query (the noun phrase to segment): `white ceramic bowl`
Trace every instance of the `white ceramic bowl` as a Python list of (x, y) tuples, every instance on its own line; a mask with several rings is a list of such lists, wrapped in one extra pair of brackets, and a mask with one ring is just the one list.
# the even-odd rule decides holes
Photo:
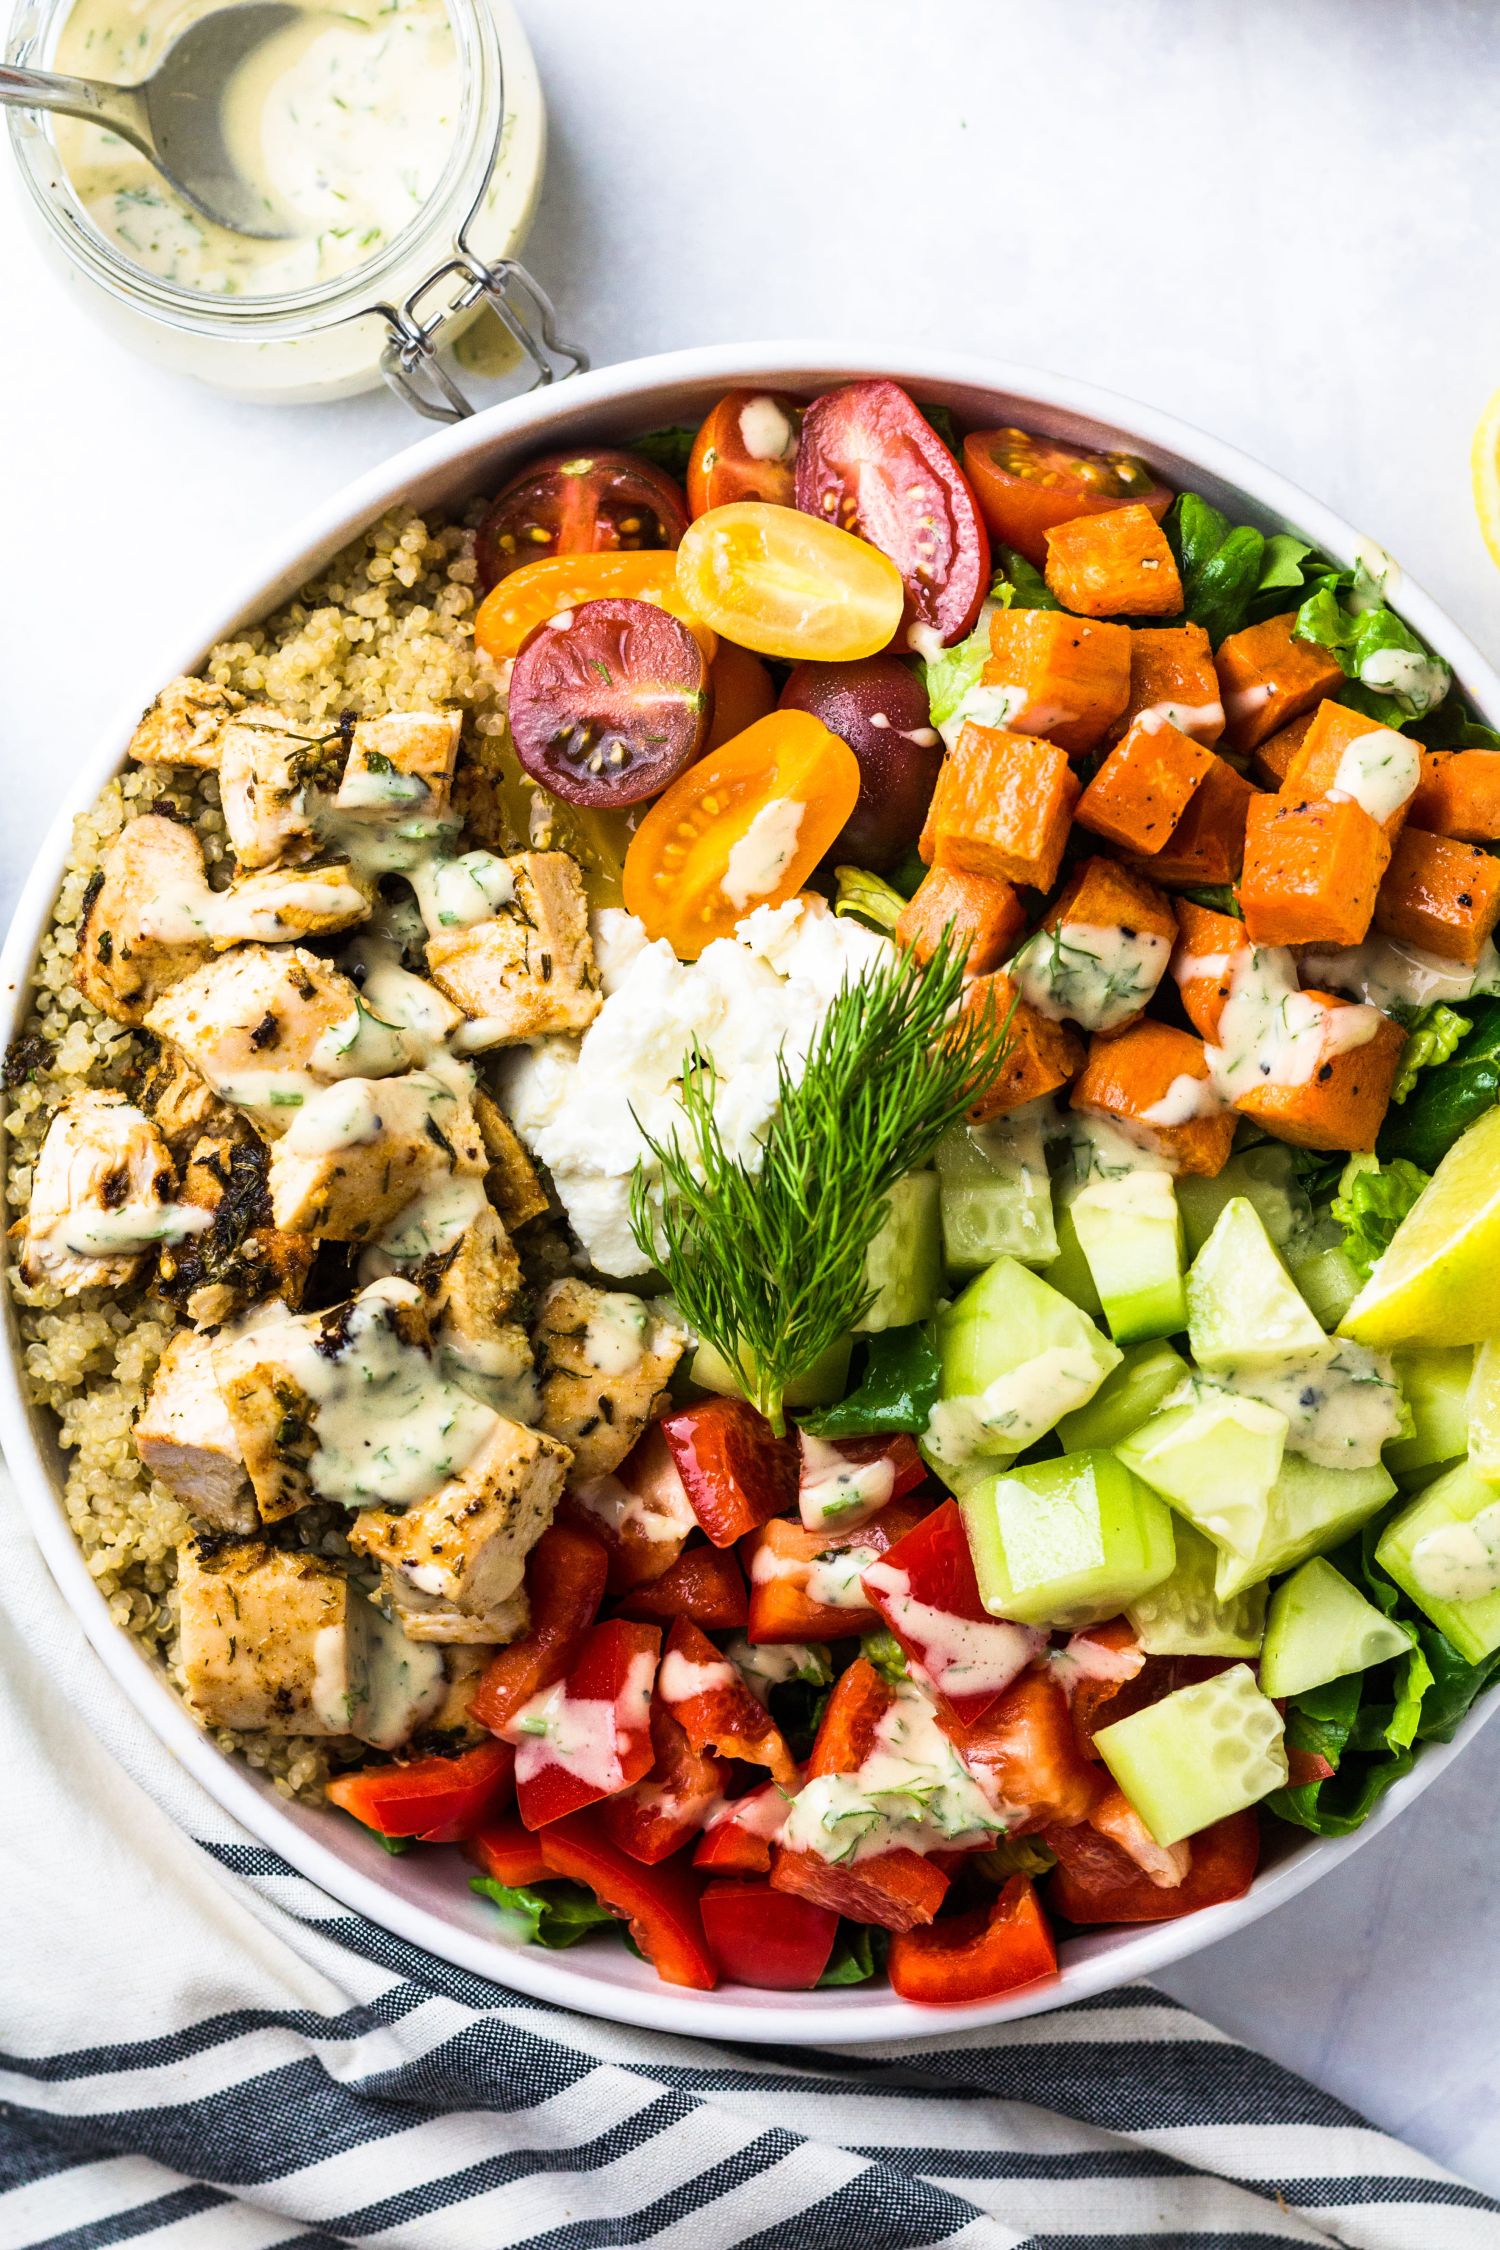
[[(326, 1892), (402, 1937), (504, 1985), (595, 2015), (664, 2030), (743, 2041), (840, 2045), (988, 2025), (1053, 2007), (1145, 1975), (1243, 1927), (1329, 1871), (1408, 1806), (1475, 1734), (1500, 1697), (1480, 1701), (1449, 1746), (1430, 1746), (1357, 1834), (1339, 1841), (1287, 1837), (1272, 1848), (1247, 1898), (1170, 1923), (1076, 1937), (1063, 1945), (1060, 1981), (992, 2003), (942, 2011), (918, 2010), (877, 1985), (794, 1995), (732, 1989), (705, 1995), (665, 1985), (621, 1946), (595, 1943), (559, 1955), (498, 1944), (492, 1909), (467, 1890), (467, 1866), (454, 1851), (430, 1849), (391, 1859), (341, 1816), (288, 1804), (246, 1766), (221, 1754), (195, 1725), (138, 1644), (114, 1626), (69, 1531), (59, 1498), (60, 1458), (53, 1433), (21, 1396), (8, 1292), (9, 1350), (0, 1357), (0, 1436), (23, 1503), (55, 1578), (113, 1679), (167, 1747), (231, 1815)], [(1234, 518), (1294, 531), (1345, 563), (1352, 562), (1356, 530), (1280, 477), (1174, 419), (1073, 382), (1008, 365), (941, 353), (848, 350), (824, 343), (697, 349), (611, 367), (492, 410), (415, 445), (324, 504), (260, 566), (147, 659), (122, 699), (118, 720), (83, 766), (31, 874), (1, 958), (8, 1040), (25, 1008), (25, 986), (67, 857), (71, 815), (91, 802), (119, 764), (136, 717), (167, 677), (194, 669), (210, 645), (284, 601), (373, 518), (398, 499), (434, 506), (494, 487), (533, 453), (579, 442), (617, 442), (670, 422), (696, 422), (726, 388), (745, 381), (807, 395), (849, 378), (888, 374), (977, 427), (1011, 423), (1087, 445), (1126, 446), (1143, 454), (1171, 485), (1199, 490)], [(1458, 682), (1489, 721), (1500, 723), (1500, 678), (1423, 591), (1406, 579), (1396, 602), (1415, 630), (1451, 663)]]

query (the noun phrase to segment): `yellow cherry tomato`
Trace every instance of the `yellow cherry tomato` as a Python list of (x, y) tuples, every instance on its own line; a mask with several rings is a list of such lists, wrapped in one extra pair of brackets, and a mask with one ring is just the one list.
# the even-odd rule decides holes
[(548, 555), (521, 566), (503, 577), (483, 600), (475, 618), (475, 640), (480, 649), (497, 663), (513, 659), (532, 630), (557, 614), (598, 598), (619, 597), (643, 600), (665, 608), (689, 627), (710, 663), (717, 652), (717, 635), (685, 606), (675, 573), (675, 553), (669, 550), (616, 550)]
[(712, 509), (690, 524), (675, 555), (678, 588), (686, 605), (728, 639), (745, 648), (780, 659), (846, 661), (873, 655), (888, 645), (900, 624), (905, 598), (902, 578), (894, 562), (866, 541), (816, 517), (772, 503), (743, 500)]
[(630, 844), (623, 871), (624, 904), (643, 922), (650, 938), (666, 938), (681, 959), (695, 960), (712, 940), (730, 935), (739, 921), (759, 906), (782, 904), (800, 889), (847, 822), (858, 796), (860, 771), (854, 752), (810, 713), (777, 709), (687, 769), (647, 811)]

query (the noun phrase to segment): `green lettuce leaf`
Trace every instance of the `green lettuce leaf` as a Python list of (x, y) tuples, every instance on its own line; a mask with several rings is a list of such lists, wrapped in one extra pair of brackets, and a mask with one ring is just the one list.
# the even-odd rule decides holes
[(643, 456), (671, 476), (680, 480), (685, 476), (697, 434), (696, 427), (674, 424), (646, 434), (630, 441), (630, 450)]
[(882, 1929), (846, 1920), (840, 1923), (830, 1960), (818, 1982), (818, 1988), (852, 1985), (866, 1982), (883, 1971), (888, 1942), (887, 1933)]
[(1446, 699), (1451, 685), (1451, 672), (1372, 591), (1374, 582), (1357, 573), (1328, 575), (1300, 606), (1294, 628), (1295, 637), (1326, 648), (1335, 656), (1352, 685), (1340, 699), (1385, 724), (1400, 728), (1410, 720), (1423, 718)]
[(905, 1683), (910, 1678), (905, 1651), (893, 1633), (884, 1627), (866, 1633), (861, 1640), (860, 1653), (880, 1675), (892, 1684)]
[(1304, 565), (1314, 551), (1307, 544), (1289, 533), (1276, 533), (1266, 540), (1265, 555), (1257, 588), (1258, 594), (1300, 587), (1308, 581)]
[(834, 869), (836, 887), (834, 909), (836, 915), (855, 917), (874, 929), (885, 932), (892, 931), (907, 902), (902, 893), (879, 876), (868, 870), (846, 865)]
[(1472, 1021), (1444, 1003), (1438, 1002), (1420, 1008), (1411, 1020), (1391, 1098), (1397, 1104), (1404, 1103), (1415, 1087), (1421, 1072), (1447, 1062), (1460, 1042), (1472, 1030)]
[(997, 566), (990, 597), (1003, 608), (1057, 610), (1062, 606), (1048, 586), (1042, 573), (1015, 549), (1001, 544), (994, 549)]
[(614, 1923), (616, 1918), (585, 1887), (568, 1881), (537, 1886), (511, 1887), (489, 1877), (470, 1878), (470, 1889), (491, 1899), (506, 1915), (517, 1923), (525, 1941), (550, 1949), (569, 1948), (594, 1929)]
[(867, 1339), (865, 1368), (858, 1387), (839, 1404), (797, 1417), (801, 1427), (826, 1439), (917, 1432), (925, 1430), (937, 1401), (940, 1366), (933, 1328), (929, 1322), (874, 1333)]
[(1398, 1227), (1428, 1183), (1430, 1176), (1400, 1157), (1384, 1165), (1372, 1154), (1355, 1154), (1346, 1163), (1332, 1205), (1332, 1214), (1344, 1231), (1343, 1249), (1363, 1281), (1367, 1280), (1377, 1260), (1386, 1250)]
[(1190, 901), (1206, 909), (1243, 921), (1243, 915), (1235, 889), (1229, 885), (1205, 885), (1186, 889), (1182, 894)]

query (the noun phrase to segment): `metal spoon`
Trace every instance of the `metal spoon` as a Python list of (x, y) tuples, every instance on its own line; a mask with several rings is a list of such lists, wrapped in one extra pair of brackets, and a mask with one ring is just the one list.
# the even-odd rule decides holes
[(148, 79), (131, 87), (0, 64), (0, 104), (55, 112), (84, 119), (116, 133), (143, 154), (184, 199), (214, 223), (243, 236), (282, 240), (298, 232), (236, 168), (225, 145), (223, 94), (232, 76), (260, 46), (309, 13), (291, 0), (243, 0), (202, 17), (179, 34)]

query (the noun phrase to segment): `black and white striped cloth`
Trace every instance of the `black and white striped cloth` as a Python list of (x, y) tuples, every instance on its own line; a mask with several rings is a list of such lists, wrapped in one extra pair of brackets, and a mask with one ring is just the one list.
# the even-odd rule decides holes
[(595, 2022), (513, 1994), (424, 1954), (338, 1906), (232, 1824), (164, 1752), (105, 1677), (47, 1576), (6, 1491), (0, 1489), (0, 1774), (0, 2250), (326, 2250), (347, 2242), (422, 2250), (1085, 2250), (1149, 2241), (1156, 2250), (1249, 2250), (1262, 2244), (1348, 2244), (1362, 2250), (1500, 2250), (1500, 2207), (1328, 2097), (1142, 1985), (982, 2036), (951, 2034), (853, 2053), (716, 2047)]

